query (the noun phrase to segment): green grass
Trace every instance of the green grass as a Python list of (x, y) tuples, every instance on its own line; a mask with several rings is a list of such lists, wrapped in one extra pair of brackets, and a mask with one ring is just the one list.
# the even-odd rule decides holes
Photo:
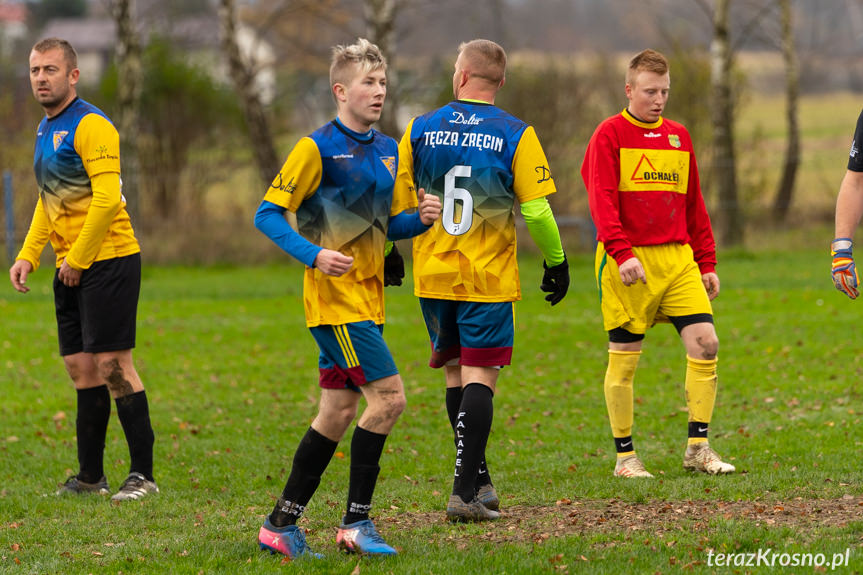
[[(572, 290), (562, 304), (550, 309), (538, 292), (540, 262), (527, 255), (522, 259), (524, 300), (517, 305), (514, 364), (502, 372), (487, 457), (508, 518), (493, 525), (451, 526), (442, 520), (452, 469), (451, 439), (444, 407), (442, 374), (427, 368), (428, 345), (417, 302), (408, 286), (388, 288), (386, 337), (405, 381), (409, 404), (388, 442), (372, 516), (400, 556), (386, 560), (361, 560), (336, 553), (334, 537), (346, 495), (350, 435), (343, 440), (303, 521), (310, 543), (327, 557), (286, 566), (255, 546), (257, 529), (284, 484), (296, 444), (317, 411), (317, 349), (303, 322), (300, 266), (144, 269), (136, 362), (147, 387), (156, 434), (156, 473), (161, 495), (117, 506), (101, 498), (55, 498), (54, 489), (75, 468), (74, 393), (57, 355), (49, 270), (31, 276), (33, 291), (24, 297), (5, 288), (0, 296), (0, 366), (0, 573), (249, 573), (360, 573), (715, 572), (706, 563), (708, 550), (746, 552), (768, 547), (778, 552), (841, 553), (850, 547), (852, 573), (863, 570), (863, 472), (859, 463), (863, 348), (859, 335), (860, 307), (832, 289), (828, 254), (821, 251), (720, 254), (722, 292), (715, 306), (720, 345), (720, 392), (711, 428), (713, 445), (743, 472), (729, 477), (691, 476), (680, 467), (687, 422), (683, 392), (684, 351), (670, 325), (650, 331), (636, 378), (636, 441), (642, 458), (657, 477), (654, 481), (618, 481), (610, 476), (615, 461), (602, 392), (606, 355), (589, 256), (572, 255)], [(112, 416), (106, 452), (106, 474), (115, 489), (127, 471), (128, 456), (119, 423)]]

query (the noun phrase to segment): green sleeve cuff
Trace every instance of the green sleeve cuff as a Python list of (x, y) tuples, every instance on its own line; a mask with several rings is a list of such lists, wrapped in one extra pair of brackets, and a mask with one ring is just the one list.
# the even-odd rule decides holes
[(543, 256), (548, 266), (554, 266), (564, 262), (565, 256), (558, 228), (548, 201), (544, 196), (521, 204), (521, 211), (530, 234)]

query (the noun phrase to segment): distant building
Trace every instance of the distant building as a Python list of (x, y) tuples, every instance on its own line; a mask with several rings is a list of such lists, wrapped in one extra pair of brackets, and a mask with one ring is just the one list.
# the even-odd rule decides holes
[[(222, 55), (220, 45), (221, 31), (218, 18), (215, 14), (208, 13), (179, 18), (175, 20), (165, 19), (139, 20), (139, 34), (144, 44), (153, 36), (161, 36), (183, 51), (186, 61), (209, 72), (217, 82), (228, 84), (230, 80), (227, 63)], [(82, 83), (98, 83), (113, 59), (116, 40), (116, 26), (113, 19), (104, 17), (57, 19), (49, 21), (39, 37), (58, 37), (69, 41), (78, 53)], [(270, 103), (275, 95), (275, 54), (271, 46), (248, 28), (240, 25), (237, 33), (240, 50), (246, 60), (253, 63), (257, 71), (256, 81), (263, 103)]]
[(0, 0), (0, 54), (7, 54), (11, 53), (15, 43), (25, 39), (28, 31), (27, 26), (28, 11), (25, 4), (18, 2), (7, 2)]

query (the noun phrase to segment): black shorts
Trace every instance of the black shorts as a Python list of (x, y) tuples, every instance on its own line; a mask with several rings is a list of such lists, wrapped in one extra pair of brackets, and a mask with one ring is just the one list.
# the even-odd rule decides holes
[(141, 255), (137, 254), (95, 262), (89, 269), (82, 271), (80, 286), (69, 288), (58, 279), (59, 270), (55, 272), (54, 291), (60, 355), (65, 356), (81, 352), (96, 353), (132, 349), (135, 345), (137, 307), (141, 281)]

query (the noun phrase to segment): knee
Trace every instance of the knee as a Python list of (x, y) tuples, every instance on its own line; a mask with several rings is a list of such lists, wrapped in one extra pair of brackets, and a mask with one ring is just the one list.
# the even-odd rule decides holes
[(718, 338), (714, 333), (709, 336), (699, 339), (699, 343), (701, 352), (702, 359), (709, 360), (716, 359), (718, 352), (719, 342)]
[(95, 364), (92, 360), (91, 356), (82, 356), (78, 354), (75, 356), (66, 356), (63, 358), (66, 371), (73, 382), (76, 388), (92, 387), (100, 384), (100, 378)]
[(133, 387), (129, 377), (125, 372), (120, 362), (117, 358), (109, 358), (99, 359), (97, 365), (99, 376), (108, 388), (113, 397), (123, 397), (133, 393)]
[(369, 403), (370, 416), (376, 420), (391, 427), (397, 420), (404, 410), (407, 404), (405, 395), (402, 390), (381, 396), (378, 400)]
[(330, 422), (339, 429), (344, 432), (355, 418), (357, 414), (357, 406), (355, 403), (354, 405), (342, 406), (322, 412), (318, 415)]
[(401, 393), (389, 399), (390, 401), (387, 407), (391, 420), (394, 421), (402, 414), (405, 409), (407, 404), (405, 393)]

